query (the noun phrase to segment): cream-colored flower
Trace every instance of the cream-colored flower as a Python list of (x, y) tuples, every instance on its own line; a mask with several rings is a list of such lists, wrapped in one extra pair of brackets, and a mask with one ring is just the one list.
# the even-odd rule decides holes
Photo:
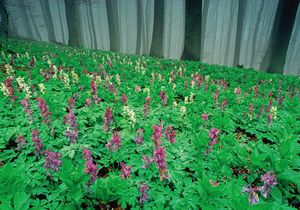
[(195, 81), (193, 80), (191, 80), (191, 86), (193, 89), (195, 85)]
[(4, 97), (5, 97), (9, 96), (9, 92), (10, 93), (8, 89), (4, 83), (1, 83), (1, 90), (3, 93)]
[(150, 93), (150, 89), (146, 87), (146, 88), (143, 89), (144, 94), (146, 92), (147, 92), (149, 97)]
[(184, 103), (186, 104), (190, 103), (189, 102), (187, 95), (184, 99)]
[(47, 62), (49, 66), (53, 63), (52, 62), (49, 58), (47, 61)]
[(44, 94), (45, 94), (46, 90), (46, 89), (43, 83), (41, 83), (38, 85), (41, 93)]
[(173, 82), (172, 89), (175, 90), (176, 86), (175, 82), (174, 84)]
[(77, 84), (79, 79), (78, 74), (73, 71), (71, 71), (71, 73), (73, 80), (73, 84)]
[(121, 84), (121, 81), (119, 73), (118, 75), (117, 73), (116, 78), (117, 83), (120, 87)]
[(134, 111), (127, 106), (124, 106), (124, 110), (127, 115), (129, 118), (131, 122), (131, 125), (133, 128), (136, 122), (135, 114)]
[(60, 76), (63, 82), (65, 87), (68, 88), (70, 88), (69, 82), (70, 83), (69, 75), (65, 73), (61, 72), (61, 75)]
[(175, 100), (173, 103), (173, 107), (175, 108), (179, 105), (178, 104)]
[(272, 114), (274, 120), (275, 119), (277, 118), (277, 107), (272, 106), (270, 110)]
[(210, 78), (210, 76), (208, 75), (205, 76), (205, 81), (208, 82)]
[(181, 116), (187, 115), (186, 114), (186, 107), (185, 106), (181, 106), (180, 108)]
[(102, 81), (100, 76), (96, 76), (95, 79), (95, 83), (98, 87), (101, 83), (101, 81)]
[(194, 101), (194, 94), (195, 93), (191, 92), (189, 99), (191, 103)]

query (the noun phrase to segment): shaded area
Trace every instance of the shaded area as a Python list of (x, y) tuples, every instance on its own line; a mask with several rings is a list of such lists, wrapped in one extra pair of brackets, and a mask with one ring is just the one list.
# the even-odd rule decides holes
[(185, 34), (185, 43), (183, 55), (182, 54), (182, 59), (193, 60), (199, 60), (200, 58), (201, 44), (201, 28), (202, 4), (202, 0), (186, 0), (186, 13)]
[(299, 0), (280, 0), (278, 7), (274, 24), (272, 36), (270, 45), (268, 50), (270, 51), (269, 65), (267, 68), (267, 72), (283, 73), (283, 68), (291, 35), (293, 28), (299, 2)]

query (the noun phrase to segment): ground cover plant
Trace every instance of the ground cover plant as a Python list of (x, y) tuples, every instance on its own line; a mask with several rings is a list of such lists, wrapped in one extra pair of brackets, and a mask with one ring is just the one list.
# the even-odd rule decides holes
[(0, 209), (142, 209), (299, 209), (300, 173), (300, 148), (299, 144), (300, 124), (299, 78), (244, 69), (203, 64), (199, 62), (179, 61), (82, 49), (37, 42), (15, 40), (1, 41), (8, 49), (2, 48), (0, 66), (0, 108)]

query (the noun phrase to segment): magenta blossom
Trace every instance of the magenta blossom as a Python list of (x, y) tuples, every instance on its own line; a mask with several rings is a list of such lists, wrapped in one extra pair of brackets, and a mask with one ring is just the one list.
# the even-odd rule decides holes
[(164, 90), (163, 89), (160, 93), (160, 98), (163, 105), (166, 106), (167, 105), (168, 99), (166, 95)]
[(51, 175), (49, 171), (49, 169), (51, 169), (56, 172), (59, 170), (59, 166), (60, 167), (62, 162), (58, 159), (62, 156), (61, 155), (60, 153), (52, 152), (48, 150), (45, 152), (46, 156), (45, 162), (44, 166), (48, 174), (48, 176), (52, 176)]
[(25, 137), (19, 135), (17, 139), (16, 140), (18, 150), (21, 150), (21, 147), (26, 145), (26, 141)]
[(24, 109), (24, 112), (29, 115), (30, 118), (30, 122), (34, 121), (33, 120), (32, 109), (31, 111), (29, 100), (26, 98), (25, 98), (20, 102)]
[(126, 94), (123, 94), (121, 100), (123, 104), (123, 105), (127, 105), (127, 101), (128, 101)]
[(49, 110), (46, 104), (46, 101), (45, 100), (41, 98), (37, 98), (36, 100), (38, 101), (38, 104), (37, 104), (41, 111), (41, 115), (44, 117), (44, 121), (42, 122), (47, 123), (48, 123), (48, 119), (51, 114), (51, 112), (49, 112)]
[(143, 160), (144, 164), (142, 168), (149, 168), (152, 163), (154, 160), (151, 158), (147, 156), (143, 155), (142, 158), (142, 162)]
[(37, 130), (32, 130), (32, 140), (35, 144), (35, 152), (36, 156), (42, 155), (43, 153), (43, 146), (44, 146), (42, 142), (41, 143), (41, 139), (37, 136), (39, 135), (39, 131)]
[(135, 140), (134, 141), (138, 144), (142, 144), (144, 139), (144, 135), (143, 137), (144, 133), (144, 130), (141, 128), (139, 128), (137, 132), (137, 136)]
[(107, 149), (111, 151), (116, 151), (122, 146), (121, 141), (121, 139), (118, 133), (116, 131), (110, 141), (106, 144)]
[(224, 111), (225, 107), (226, 107), (228, 102), (227, 99), (224, 99), (222, 103), (222, 113)]
[(103, 129), (105, 133), (109, 128), (110, 124), (113, 122), (113, 118), (112, 111), (110, 108), (107, 108), (104, 115), (104, 124)]
[(111, 93), (114, 92), (114, 85), (115, 84), (111, 83), (109, 85), (109, 90)]
[(160, 179), (162, 182), (163, 180), (168, 178), (166, 173), (167, 173), (166, 155), (166, 153), (165, 148), (161, 147), (160, 147), (155, 150), (154, 151), (154, 160), (157, 164), (157, 168), (159, 169)]
[(203, 114), (202, 115), (202, 120), (207, 121), (209, 116), (209, 115), (205, 113)]
[(166, 139), (168, 139), (171, 143), (175, 143), (176, 141), (175, 136), (176, 138), (176, 132), (172, 126), (167, 126), (166, 128), (165, 135)]
[(90, 107), (92, 103), (92, 99), (88, 98), (87, 98), (85, 103), (86, 107)]
[(73, 110), (70, 110), (68, 114), (65, 116), (63, 121), (64, 123), (72, 128), (76, 128), (77, 126), (76, 117)]
[(160, 147), (161, 143), (162, 130), (162, 126), (160, 126), (154, 125), (153, 128), (153, 133), (152, 137), (154, 142), (154, 147), (156, 148)]
[(263, 179), (264, 184), (260, 189), (261, 193), (264, 198), (267, 198), (268, 194), (269, 194), (270, 190), (273, 186), (277, 185), (277, 180), (273, 171), (271, 171), (261, 176), (262, 181)]
[(148, 196), (147, 192), (149, 189), (148, 185), (144, 184), (142, 184), (139, 189), (140, 193), (141, 193), (140, 196), (139, 200), (140, 204), (141, 204), (147, 201), (148, 200)]
[(252, 187), (250, 184), (249, 187), (243, 187), (242, 193), (248, 192), (249, 193), (249, 197), (248, 198), (251, 205), (256, 204), (259, 202), (259, 198), (257, 193), (260, 191), (258, 187), (254, 186), (256, 187)]
[(218, 138), (218, 133), (219, 135), (220, 130), (216, 128), (212, 128), (210, 131), (209, 136), (210, 139), (211, 137), (211, 140), (214, 140)]
[[(92, 160), (88, 160), (90, 161), (86, 161), (84, 165), (86, 167), (84, 171), (86, 174), (90, 174), (91, 176), (91, 180), (89, 181), (94, 182), (95, 182), (98, 177), (98, 168), (97, 164), (94, 164)], [(89, 186), (89, 183), (88, 184)]]
[(70, 129), (72, 130), (66, 130), (65, 132), (65, 136), (71, 141), (69, 142), (73, 144), (74, 143), (75, 143), (78, 137), (78, 129)]
[(125, 179), (130, 177), (131, 169), (131, 167), (130, 166), (126, 166), (124, 162), (121, 162), (120, 165), (121, 166), (122, 178)]

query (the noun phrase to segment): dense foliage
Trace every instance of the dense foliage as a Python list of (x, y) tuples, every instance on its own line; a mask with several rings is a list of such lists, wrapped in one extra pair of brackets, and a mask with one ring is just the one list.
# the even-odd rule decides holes
[(0, 92), (0, 209), (91, 209), (124, 208), (141, 209), (294, 209), (299, 207), (300, 175), (300, 147), (299, 143), (300, 123), (299, 78), (238, 68), (209, 65), (198, 62), (178, 61), (81, 49), (36, 42), (9, 40), (6, 45), (9, 50), (3, 48), (1, 53)]

